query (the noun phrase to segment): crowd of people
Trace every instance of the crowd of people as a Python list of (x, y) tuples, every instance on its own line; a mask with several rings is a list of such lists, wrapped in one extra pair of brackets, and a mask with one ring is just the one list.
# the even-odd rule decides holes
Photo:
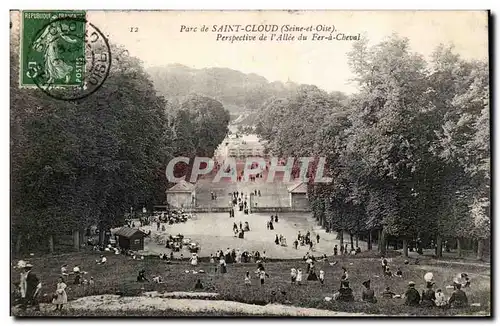
[[(471, 287), (471, 281), (468, 273), (459, 273), (454, 279), (453, 284), (446, 287), (454, 289), (449, 299), (440, 288), (434, 290), (435, 283), (433, 274), (429, 272), (424, 276), (425, 288), (421, 293), (416, 289), (416, 283), (410, 280), (406, 291), (402, 294), (396, 294), (388, 287), (379, 295), (383, 298), (388, 299), (404, 298), (404, 304), (410, 306), (446, 308), (450, 307), (457, 308), (467, 307), (469, 303), (467, 295), (462, 289)], [(210, 272), (223, 275), (228, 273), (228, 264), (250, 263), (258, 264), (254, 273), (259, 285), (264, 286), (267, 279), (271, 278), (264, 266), (266, 259), (266, 252), (241, 250), (228, 248), (224, 251), (219, 249), (215, 254), (210, 254)], [(86, 287), (95, 287), (94, 277), (86, 278), (88, 273), (82, 270), (78, 264), (70, 270), (66, 263), (61, 268), (59, 277), (52, 296), (52, 302), (57, 310), (61, 310), (68, 300), (66, 291), (70, 282), (74, 285)], [(18, 302), (23, 309), (29, 306), (39, 309), (38, 297), (42, 286), (40, 280), (32, 271), (33, 265), (20, 260), (17, 267), (21, 270), (20, 281), (17, 285), (20, 296)], [(317, 282), (324, 285), (327, 280), (327, 271), (316, 267), (317, 262), (328, 262), (328, 257), (324, 255), (318, 258), (308, 252), (303, 258), (304, 266), (297, 266), (290, 269), (290, 281), (292, 285), (300, 286), (307, 282)], [(346, 302), (356, 301), (353, 290), (350, 285), (350, 277), (347, 267), (341, 265), (340, 286), (330, 299)], [(376, 304), (378, 300), (372, 285), (372, 280), (368, 279), (362, 282), (363, 290), (361, 294), (361, 301)], [(137, 282), (151, 282), (161, 284), (165, 282), (161, 275), (154, 275), (150, 278), (147, 277), (145, 268), (138, 271)], [(385, 278), (400, 277), (406, 277), (397, 266), (398, 273), (392, 274), (387, 273), (391, 260), (381, 256), (382, 271)], [(252, 273), (246, 271), (243, 277), (243, 285), (252, 286)], [(192, 253), (189, 262), (192, 267), (198, 266), (200, 257), (196, 253)], [(102, 254), (95, 264), (102, 265), (107, 264), (107, 258)], [(195, 285), (195, 289), (202, 289), (203, 285), (199, 278)], [(337, 265), (337, 261), (329, 262), (330, 267)], [(169, 259), (174, 259), (172, 252)], [(180, 262), (184, 259), (181, 253)], [(198, 273), (205, 273), (202, 269)], [(405, 261), (405, 265), (410, 263)]]
[[(454, 288), (451, 296), (447, 297), (441, 288), (434, 289), (435, 285), (432, 273), (428, 273), (424, 278), (425, 282), (425, 288), (420, 294), (414, 281), (408, 279), (408, 288), (403, 294), (394, 293), (389, 286), (379, 295), (383, 298), (388, 299), (404, 298), (405, 305), (411, 306), (448, 308), (449, 307), (465, 307), (469, 304), (467, 295), (462, 289), (471, 287), (470, 277), (465, 273), (461, 273), (455, 277), (453, 284), (445, 288)], [(319, 234), (312, 235), (309, 230), (304, 234), (298, 231), (297, 237), (294, 241), (293, 245), (296, 250), (300, 246), (308, 246), (309, 250), (303, 258), (305, 266), (295, 266), (290, 269), (290, 284), (300, 286), (307, 282), (318, 282), (322, 284), (338, 277), (327, 274), (333, 270), (324, 268), (316, 268), (318, 262), (328, 262), (328, 257), (324, 255), (318, 258), (311, 254), (314, 250), (314, 245), (319, 243), (321, 239)], [(227, 248), (210, 255), (210, 272), (216, 274), (227, 274), (229, 264), (254, 263), (258, 265), (254, 273), (259, 285), (264, 286), (271, 277), (264, 267), (267, 258), (266, 251), (253, 251)], [(57, 310), (62, 310), (68, 299), (66, 291), (70, 282), (74, 285), (89, 287), (95, 287), (94, 277), (87, 278), (87, 273), (81, 270), (80, 266), (75, 265), (71, 271), (66, 264), (61, 267), (61, 272), (52, 295), (52, 302)], [(25, 262), (20, 262), (19, 267), (22, 271), (20, 281), (17, 285), (20, 296), (19, 302), (22, 308), (32, 306), (38, 309), (38, 296), (40, 292), (41, 283), (37, 276), (31, 271), (33, 266)], [(333, 294), (331, 299), (338, 301), (351, 302), (356, 300), (355, 296), (350, 283), (349, 272), (346, 266), (341, 266), (340, 285), (337, 291)], [(389, 279), (394, 277), (407, 278), (400, 266), (391, 266), (392, 260), (383, 256), (380, 260), (382, 265), (381, 271), (384, 278)], [(368, 279), (361, 283), (363, 290), (361, 294), (361, 301), (376, 304), (378, 300), (375, 292), (372, 287), (372, 280)], [(333, 246), (333, 260), (336, 256), (345, 255), (355, 255), (361, 252), (360, 246), (354, 249), (352, 243), (350, 249), (342, 244)], [(165, 282), (161, 275), (153, 275), (148, 277), (145, 269), (139, 269), (137, 276), (137, 282), (151, 282), (161, 284)], [(244, 233), (250, 231), (249, 222), (232, 223), (235, 236), (242, 238)], [(144, 256), (138, 256), (133, 252), (123, 250), (108, 244), (103, 250), (130, 256), (134, 259), (144, 260)], [(243, 207), (247, 206), (246, 197), (243, 193), (233, 192), (232, 197), (232, 203), (242, 203)], [(278, 214), (272, 214), (267, 223), (267, 230), (274, 230), (275, 224), (279, 223)], [(193, 268), (199, 265), (200, 257), (194, 251), (187, 260)], [(244, 286), (252, 286), (252, 274), (249, 270), (242, 277)], [(287, 239), (282, 235), (275, 234), (275, 244), (281, 246), (287, 246)], [(168, 262), (176, 261), (173, 250), (169, 255), (165, 253), (160, 254), (159, 258)], [(95, 262), (96, 265), (106, 265), (108, 258), (102, 253)], [(204, 289), (200, 278), (195, 285), (195, 289)], [(181, 252), (177, 260), (182, 263), (185, 259)], [(337, 261), (329, 262), (330, 267), (337, 265)], [(416, 259), (411, 263), (418, 265), (420, 260)], [(410, 265), (409, 261), (405, 260), (403, 265)], [(257, 190), (253, 194), (261, 195)], [(198, 271), (200, 273), (204, 273), (203, 269)]]

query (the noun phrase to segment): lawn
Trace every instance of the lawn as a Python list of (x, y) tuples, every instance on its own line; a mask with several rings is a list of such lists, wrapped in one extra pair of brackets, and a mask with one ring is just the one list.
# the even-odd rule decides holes
[[(318, 270), (323, 269), (326, 274), (325, 284), (305, 281), (301, 286), (289, 284), (289, 272), (292, 267), (305, 269), (305, 263), (299, 260), (272, 261), (264, 264), (270, 277), (264, 286), (259, 286), (253, 272), (257, 268), (255, 263), (229, 265), (227, 274), (214, 273), (212, 265), (204, 258), (196, 269), (203, 269), (206, 273), (192, 274), (192, 268), (187, 261), (176, 261), (170, 265), (153, 256), (138, 260), (123, 256), (109, 254), (107, 265), (96, 265), (95, 261), (99, 254), (90, 252), (77, 253), (39, 257), (32, 257), (28, 260), (34, 265), (33, 272), (39, 276), (43, 282), (42, 297), (48, 302), (48, 295), (54, 292), (61, 265), (65, 263), (71, 268), (76, 264), (80, 265), (81, 269), (88, 272), (87, 277), (93, 276), (97, 284), (92, 289), (73, 285), (69, 279), (67, 292), (69, 300), (91, 295), (110, 294), (118, 293), (124, 296), (136, 296), (146, 291), (172, 292), (177, 291), (194, 291), (194, 285), (197, 279), (201, 280), (204, 286), (204, 291), (219, 293), (219, 300), (225, 300), (262, 305), (273, 303), (338, 311), (391, 315), (444, 315), (471, 314), (479, 312), (490, 312), (490, 270), (489, 266), (462, 265), (438, 262), (427, 258), (423, 259), (420, 265), (403, 265), (403, 257), (395, 257), (390, 264), (394, 271), (399, 265), (404, 273), (404, 278), (387, 278), (380, 275), (380, 264), (374, 253), (367, 252), (355, 257), (339, 257), (337, 265), (331, 266), (326, 262), (317, 262)], [(424, 284), (423, 275), (429, 271), (433, 272), (437, 288), (441, 287), (447, 296), (452, 293), (444, 287), (451, 284), (454, 276), (460, 272), (467, 272), (472, 279), (472, 287), (466, 290), (470, 303), (480, 303), (481, 307), (472, 307), (460, 310), (449, 310), (410, 308), (403, 305), (403, 299), (387, 299), (379, 298), (377, 305), (360, 302), (362, 288), (361, 281), (372, 279), (372, 286), (377, 294), (381, 293), (386, 286), (390, 286), (395, 293), (405, 292), (408, 281), (412, 280), (417, 283), (417, 289), (422, 290)], [(356, 302), (352, 303), (326, 302), (323, 297), (330, 296), (338, 289), (342, 266), (347, 267)], [(136, 283), (137, 272), (143, 267), (146, 271), (147, 276), (161, 274), (166, 280), (166, 284)], [(244, 286), (243, 279), (247, 269), (253, 275), (252, 286)], [(12, 282), (18, 281), (18, 270), (12, 269)], [(142, 314), (130, 311), (132, 315)], [(331, 263), (334, 257), (329, 257)]]

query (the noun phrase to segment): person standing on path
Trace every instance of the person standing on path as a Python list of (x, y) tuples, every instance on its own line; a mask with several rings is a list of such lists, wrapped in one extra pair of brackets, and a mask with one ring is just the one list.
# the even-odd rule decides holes
[(63, 276), (59, 277), (58, 282), (56, 286), (56, 291), (55, 296), (52, 303), (56, 305), (56, 309), (54, 310), (62, 310), (63, 306), (63, 305), (67, 303), (67, 295), (65, 290), (67, 286), (64, 281)]

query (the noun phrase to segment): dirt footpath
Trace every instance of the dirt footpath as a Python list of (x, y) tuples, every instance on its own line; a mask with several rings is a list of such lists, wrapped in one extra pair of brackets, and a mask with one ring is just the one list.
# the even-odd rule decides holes
[[(186, 312), (203, 312), (205, 311), (234, 312), (251, 315), (270, 315), (293, 316), (360, 316), (373, 317), (374, 315), (359, 313), (351, 313), (339, 312), (310, 308), (304, 308), (274, 304), (263, 306), (247, 304), (237, 302), (218, 300), (182, 299), (163, 298), (158, 296), (124, 297), (120, 297), (116, 295), (100, 295), (80, 298), (67, 303), (66, 309), (70, 308), (77, 310), (107, 310), (111, 311), (169, 309)], [(54, 309), (53, 305), (47, 304), (41, 306), (42, 311), (48, 311)]]

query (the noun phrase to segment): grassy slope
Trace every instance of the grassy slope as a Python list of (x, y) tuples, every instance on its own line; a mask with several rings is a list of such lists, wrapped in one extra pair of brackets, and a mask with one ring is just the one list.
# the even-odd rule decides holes
[[(67, 263), (71, 269), (75, 264), (79, 264), (83, 270), (88, 272), (87, 277), (93, 276), (96, 282), (94, 290), (71, 284), (72, 278), (68, 283), (69, 288), (67, 291), (69, 300), (89, 295), (122, 293), (130, 296), (139, 295), (144, 291), (193, 291), (196, 279), (200, 278), (205, 286), (204, 291), (220, 293), (220, 299), (256, 304), (264, 304), (275, 302), (299, 306), (350, 312), (360, 312), (391, 315), (401, 314), (420, 315), (448, 315), (470, 313), (489, 309), (490, 297), (490, 271), (488, 267), (480, 266), (464, 266), (424, 261), (419, 265), (402, 265), (403, 258), (395, 258), (391, 264), (394, 271), (398, 265), (402, 267), (404, 277), (388, 279), (380, 275), (380, 264), (378, 258), (360, 257), (345, 257), (338, 259), (338, 265), (330, 266), (326, 263), (318, 263), (316, 268), (325, 270), (327, 280), (323, 286), (318, 282), (306, 282), (300, 286), (292, 286), (289, 282), (289, 272), (292, 267), (305, 269), (305, 265), (302, 261), (292, 260), (266, 263), (266, 269), (270, 275), (265, 287), (259, 286), (253, 272), (256, 268), (255, 264), (228, 265), (228, 274), (223, 275), (210, 273), (211, 267), (208, 262), (201, 262), (197, 269), (206, 270), (206, 274), (188, 274), (184, 271), (192, 269), (188, 262), (178, 262), (168, 265), (154, 256), (141, 261), (122, 256), (109, 255), (107, 266), (96, 265), (97, 253), (68, 254), (29, 259), (35, 265), (33, 271), (41, 278), (44, 285), (42, 295), (53, 293), (61, 265)], [(469, 301), (481, 303), (481, 307), (472, 307), (466, 310), (449, 310), (410, 308), (403, 305), (403, 299), (384, 299), (379, 297), (379, 303), (373, 305), (359, 302), (362, 289), (361, 281), (371, 279), (374, 290), (378, 294), (388, 285), (395, 293), (403, 293), (409, 280), (415, 281), (419, 290), (424, 286), (423, 275), (429, 271), (433, 272), (437, 287), (441, 287), (448, 296), (452, 293), (445, 289), (446, 285), (451, 284), (454, 276), (460, 272), (467, 272), (472, 278), (472, 289), (467, 290)], [(353, 303), (325, 302), (323, 297), (330, 296), (338, 289), (342, 266), (348, 267), (351, 284), (357, 301)], [(147, 271), (147, 275), (160, 274), (166, 279), (166, 284), (135, 283), (137, 271), (143, 268)], [(251, 287), (246, 287), (243, 283), (244, 275), (247, 270), (251, 272), (253, 277)], [(13, 268), (11, 277), (13, 282), (18, 281), (18, 271)]]

